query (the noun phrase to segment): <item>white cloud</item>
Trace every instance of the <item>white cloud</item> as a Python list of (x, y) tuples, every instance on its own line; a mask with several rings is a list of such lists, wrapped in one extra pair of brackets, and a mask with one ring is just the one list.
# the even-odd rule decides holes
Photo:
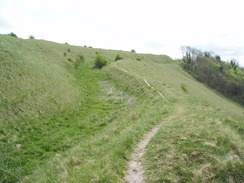
[[(80, 0), (59, 1), (53, 0), (21, 0), (8, 0), (0, 2), (0, 33), (7, 33), (11, 31), (15, 32), (18, 36), (27, 38), (31, 34), (37, 38), (79, 45), (90, 45), (94, 47), (129, 50), (134, 49), (138, 52), (149, 52), (159, 54), (167, 54), (172, 57), (182, 57), (178, 47), (185, 45), (196, 46), (201, 49), (211, 50), (219, 54), (224, 54), (223, 58), (238, 58), (240, 63), (244, 66), (244, 53), (243, 49), (244, 39), (243, 35), (244, 29), (242, 25), (244, 14), (242, 0), (157, 0), (102, 0), (88, 0), (90, 1)], [(225, 51), (227, 48), (230, 52)]]

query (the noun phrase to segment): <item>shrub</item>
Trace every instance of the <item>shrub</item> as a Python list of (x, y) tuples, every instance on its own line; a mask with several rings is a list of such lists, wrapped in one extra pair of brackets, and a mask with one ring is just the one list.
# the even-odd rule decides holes
[(17, 37), (18, 36), (14, 33), (12, 32), (9, 34), (7, 34), (13, 37)]
[(141, 61), (141, 59), (140, 58), (136, 58), (137, 61)]
[(95, 68), (99, 68), (100, 69), (107, 64), (107, 62), (105, 58), (105, 56), (104, 58), (101, 54), (100, 56), (98, 53), (95, 59)]
[(67, 54), (65, 51), (64, 54), (65, 58)]
[(120, 60), (122, 60), (124, 58), (122, 57), (118, 54), (115, 59), (115, 61)]
[(137, 52), (133, 49), (132, 48), (131, 52), (135, 53)]
[(31, 35), (30, 34), (29, 39), (35, 39), (33, 35)]
[(70, 62), (72, 62), (72, 59), (70, 58), (66, 59)]
[(71, 49), (69, 48), (66, 50), (69, 52), (71, 52)]

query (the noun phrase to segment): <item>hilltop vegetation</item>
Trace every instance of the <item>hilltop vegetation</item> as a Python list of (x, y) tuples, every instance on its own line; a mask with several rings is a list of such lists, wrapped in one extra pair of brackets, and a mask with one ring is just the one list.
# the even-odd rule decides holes
[[(173, 116), (172, 120), (167, 124), (151, 142), (155, 148), (149, 148), (145, 162), (146, 172), (149, 182), (195, 182), (199, 181), (212, 182), (243, 181), (243, 135), (244, 127), (243, 123), (244, 113), (243, 108), (220, 95), (198, 82), (183, 70), (179, 63), (164, 55), (139, 54), (134, 52), (116, 51), (74, 46), (33, 39), (25, 40), (5, 35), (0, 35), (0, 103), (0, 182), (123, 182), (124, 176), (132, 150), (145, 133), (169, 116)], [(93, 69), (98, 54), (108, 63), (100, 69)], [(176, 114), (179, 109), (183, 111), (177, 118)], [(149, 87), (145, 81), (154, 87)]]
[[(106, 60), (112, 62), (116, 57), (118, 51), (107, 51), (99, 49), (85, 48), (31, 39), (25, 40), (10, 36), (0, 35), (0, 62), (1, 66), (0, 101), (0, 147), (1, 151), (0, 172), (0, 180), (4, 182), (15, 182), (25, 175), (30, 174), (36, 166), (44, 163), (46, 159), (53, 157), (57, 153), (62, 153), (77, 144), (84, 138), (90, 135), (94, 135), (108, 124), (115, 119), (115, 114), (122, 110), (124, 105), (126, 105), (127, 96), (121, 92), (117, 92), (118, 96), (112, 93), (117, 90), (110, 91), (114, 84), (106, 84), (105, 80), (109, 80), (108, 75), (102, 71), (92, 69), (98, 57), (102, 61)], [(122, 56), (133, 59), (137, 56), (129, 52), (120, 52)], [(150, 57), (157, 61), (161, 59), (154, 56), (145, 55), (144, 58)], [(105, 95), (112, 92), (109, 96)]]
[(232, 59), (230, 63), (225, 62), (221, 61), (220, 56), (210, 52), (202, 52), (194, 48), (188, 47), (183, 47), (184, 56), (183, 59), (184, 63), (183, 66), (193, 77), (202, 82), (215, 89), (224, 95), (243, 105), (244, 103), (244, 69), (238, 66), (237, 60)]

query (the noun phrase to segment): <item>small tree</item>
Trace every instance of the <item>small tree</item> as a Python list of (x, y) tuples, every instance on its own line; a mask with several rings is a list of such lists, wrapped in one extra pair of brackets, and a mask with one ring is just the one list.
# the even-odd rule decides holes
[(218, 55), (216, 55), (215, 58), (216, 60), (221, 61), (221, 57)]
[(105, 58), (105, 56), (104, 58), (101, 54), (100, 56), (98, 53), (95, 59), (95, 68), (99, 68), (100, 69), (107, 64), (107, 62)]
[(230, 63), (233, 69), (234, 69), (235, 71), (238, 66), (238, 61), (234, 59), (232, 59)]
[(29, 39), (35, 39), (33, 35), (31, 35), (30, 34)]
[(135, 53), (137, 52), (133, 49), (132, 48), (131, 52)]

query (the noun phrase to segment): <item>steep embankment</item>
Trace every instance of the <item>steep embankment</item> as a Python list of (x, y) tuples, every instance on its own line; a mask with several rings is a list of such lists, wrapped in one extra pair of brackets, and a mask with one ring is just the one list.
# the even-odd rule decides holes
[(65, 46), (59, 50), (51, 47), (50, 48), (48, 43), (38, 42), (35, 40), (25, 40), (9, 37), (11, 36), (0, 36), (0, 62), (1, 84), (0, 82), (1, 94), (0, 119), (6, 121), (20, 120), (23, 118), (27, 118), (34, 119), (42, 114), (46, 115), (55, 111), (65, 110), (68, 107), (75, 107), (76, 101), (80, 94), (79, 88), (73, 84), (74, 82), (74, 77), (69, 72), (67, 68), (67, 60), (63, 57), (61, 49), (65, 50)]
[[(78, 47), (37, 40), (24, 40), (7, 36), (0, 36), (1, 91), (0, 146), (1, 151), (0, 168), (0, 180), (5, 182), (123, 182), (133, 150), (142, 137), (167, 118), (172, 119), (162, 127), (149, 144), (143, 163), (145, 170), (145, 180), (149, 182), (166, 181), (176, 182), (183, 181), (209, 181), (216, 182), (229, 180), (239, 182), (243, 180), (241, 176), (243, 161), (243, 108), (214, 92), (195, 80), (180, 68), (179, 64), (166, 56), (139, 54), (127, 52)], [(102, 54), (110, 63), (101, 70), (91, 70), (96, 53)], [(77, 64), (78, 54), (84, 55), (85, 63)], [(180, 107), (184, 109), (182, 114), (175, 118), (175, 110)], [(118, 54), (124, 59), (113, 62)], [(204, 179), (205, 171), (208, 177)]]
[[(243, 182), (243, 151), (244, 153), (243, 139), (244, 123), (243, 125), (244, 112), (243, 108), (203, 85), (184, 72), (178, 64), (162, 64), (153, 62), (139, 63), (123, 61), (124, 62), (117, 62), (114, 66), (133, 74), (149, 83), (151, 89), (155, 94), (162, 93), (164, 99), (172, 105), (179, 106), (184, 109), (184, 112), (176, 118), (163, 126), (159, 132), (147, 146), (148, 150), (146, 154), (139, 162), (143, 164), (145, 173), (143, 182), (199, 182), (224, 182), (228, 181)], [(175, 114), (171, 114), (173, 118), (177, 113), (176, 111)]]

